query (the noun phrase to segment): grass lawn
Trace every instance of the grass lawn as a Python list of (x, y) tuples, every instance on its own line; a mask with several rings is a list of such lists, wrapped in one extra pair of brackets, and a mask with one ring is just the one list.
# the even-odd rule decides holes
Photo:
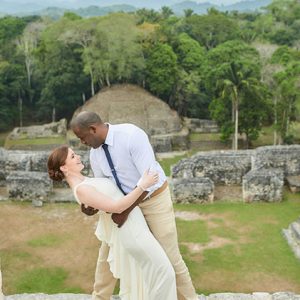
[(221, 134), (219, 133), (191, 133), (189, 137), (190, 139), (190, 141), (220, 141), (220, 138)]
[(5, 143), (5, 140), (7, 136), (9, 133), (10, 132), (1, 132), (0, 135), (0, 147), (3, 147)]
[(281, 203), (258, 203), (250, 204), (221, 202), (210, 205), (176, 205), (176, 210), (198, 212), (201, 217), (198, 221), (178, 221), (178, 229), (181, 242), (181, 248), (198, 292), (208, 294), (218, 292), (243, 292), (248, 293), (256, 291), (273, 292), (287, 290), (300, 293), (300, 261), (295, 258), (282, 234), (282, 228), (287, 228), (290, 223), (298, 218), (300, 214), (300, 195), (292, 195), (286, 191), (286, 199)]
[(169, 158), (159, 159), (158, 160), (164, 171), (166, 175), (166, 176), (170, 176), (171, 170), (171, 166), (179, 162), (181, 159), (186, 158), (191, 155), (187, 154), (183, 154), (185, 155), (180, 155)]
[[(196, 205), (175, 205), (179, 238), (181, 251), (190, 271), (194, 283), (198, 293), (233, 292), (241, 292), (248, 293), (258, 291), (272, 292), (281, 291), (292, 291), (300, 294), (300, 261), (295, 258), (281, 231), (300, 216), (300, 194), (292, 194), (286, 191), (284, 201), (280, 203), (258, 203), (250, 204), (226, 202), (216, 202), (212, 204)], [(91, 293), (94, 273), (99, 247), (99, 243), (93, 233), (98, 216), (88, 217), (83, 215), (77, 204), (47, 204), (41, 208), (33, 208), (30, 203), (10, 202), (0, 202), (0, 253), (3, 278), (3, 289), (5, 294), (42, 292), (47, 293), (74, 292)], [(183, 218), (182, 215), (189, 216), (189, 214), (197, 215), (196, 219)]]
[(26, 139), (12, 140), (6, 140), (4, 145), (6, 149), (13, 149), (15, 146), (20, 147), (20, 146), (25, 148), (23, 149), (27, 149), (31, 147), (30, 146), (52, 145), (61, 144), (66, 144), (66, 138), (60, 137), (55, 137), (51, 138), (47, 137), (47, 138)]

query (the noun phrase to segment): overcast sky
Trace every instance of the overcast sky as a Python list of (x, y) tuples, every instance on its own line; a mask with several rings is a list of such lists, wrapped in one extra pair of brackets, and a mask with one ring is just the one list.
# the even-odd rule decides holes
[[(208, 2), (220, 5), (222, 4), (226, 5), (231, 4), (242, 1), (244, 0), (191, 0), (199, 3), (201, 3)], [(40, 2), (44, 2), (44, 0), (16, 0), (11, 2), (26, 3), (32, 2), (35, 3)], [(57, 2), (61, 3), (65, 2), (69, 3), (76, 2), (76, 0), (56, 0), (53, 2)], [(119, 0), (118, 2), (122, 3), (126, 3), (126, 0)], [(185, 0), (183, 0), (172, 0), (175, 2), (181, 2)], [(102, 0), (99, 0), (99, 5), (101, 5)], [(152, 0), (145, 0), (145, 4), (146, 3)], [(10, 0), (6, 0), (7, 3)]]

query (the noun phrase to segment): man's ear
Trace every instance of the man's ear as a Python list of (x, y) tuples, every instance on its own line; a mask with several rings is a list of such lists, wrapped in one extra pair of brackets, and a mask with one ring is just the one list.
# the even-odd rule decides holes
[(90, 133), (91, 133), (95, 134), (97, 130), (97, 127), (94, 125), (90, 125), (89, 127)]

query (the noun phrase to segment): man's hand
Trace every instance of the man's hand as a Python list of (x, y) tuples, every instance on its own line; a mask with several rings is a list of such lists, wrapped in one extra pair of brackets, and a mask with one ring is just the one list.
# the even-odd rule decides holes
[(118, 225), (118, 229), (119, 228), (124, 224), (127, 219), (130, 212), (130, 211), (125, 210), (124, 212), (120, 213), (113, 213), (111, 217), (114, 223), (115, 223)]
[(99, 210), (89, 206), (86, 207), (82, 202), (81, 207), (81, 211), (86, 214), (86, 215), (91, 216), (97, 213)]
[(145, 198), (148, 193), (147, 191), (144, 191), (141, 195), (131, 206), (121, 213), (113, 213), (111, 217), (114, 223), (115, 223), (118, 225), (118, 229), (119, 228), (124, 224), (127, 219), (129, 214), (134, 208), (135, 207)]

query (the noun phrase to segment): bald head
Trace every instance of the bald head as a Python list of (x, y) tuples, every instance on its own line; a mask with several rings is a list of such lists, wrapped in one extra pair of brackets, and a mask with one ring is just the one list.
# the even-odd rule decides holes
[(108, 132), (108, 125), (104, 124), (98, 114), (91, 112), (84, 111), (80, 113), (71, 121), (70, 126), (76, 136), (80, 139), (82, 143), (95, 149), (104, 143)]
[(103, 123), (99, 115), (93, 112), (83, 111), (84, 112), (80, 112), (77, 116), (73, 118), (70, 124), (71, 129), (73, 130), (76, 128), (80, 129), (81, 130), (85, 129), (89, 129), (91, 125), (98, 125), (103, 124)]

